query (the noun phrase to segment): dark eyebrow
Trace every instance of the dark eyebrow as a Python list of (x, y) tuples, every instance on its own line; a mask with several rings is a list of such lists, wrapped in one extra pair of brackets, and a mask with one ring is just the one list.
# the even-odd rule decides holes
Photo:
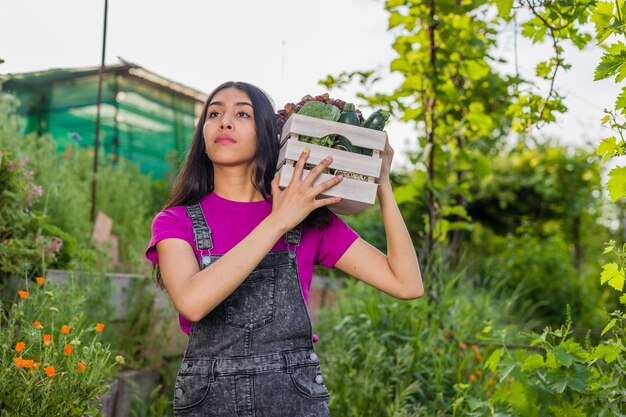
[[(239, 106), (247, 105), (248, 106), (253, 107), (251, 103), (247, 102), (237, 102), (236, 105)], [(209, 106), (217, 105), (219, 106), (223, 106), (223, 103), (218, 101), (217, 101), (209, 103)]]

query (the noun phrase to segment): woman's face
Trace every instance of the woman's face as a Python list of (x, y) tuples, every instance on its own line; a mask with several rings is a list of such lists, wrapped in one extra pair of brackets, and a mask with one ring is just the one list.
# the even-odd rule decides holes
[(203, 130), (204, 137), (207, 154), (214, 165), (233, 166), (243, 164), (251, 164), (255, 157), (257, 144), (253, 107), (250, 99), (244, 91), (232, 87), (221, 90), (214, 95), (207, 109), (207, 115)]

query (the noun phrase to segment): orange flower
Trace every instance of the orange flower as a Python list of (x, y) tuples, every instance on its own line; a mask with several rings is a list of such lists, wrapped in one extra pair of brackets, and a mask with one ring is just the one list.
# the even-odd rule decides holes
[(36, 362), (33, 364), (34, 368), (35, 368), (39, 369), (41, 365), (41, 363), (40, 362)]
[(49, 334), (44, 334), (43, 337), (43, 342), (46, 347), (52, 343), (51, 335)]
[(494, 376), (497, 375), (498, 375), (498, 370), (493, 370), (492, 373)]
[(476, 380), (476, 376), (473, 374), (472, 373), (469, 377), (469, 378), (471, 382), (475, 382)]
[(463, 350), (465, 350), (467, 348), (467, 344), (463, 342), (462, 342), (458, 344), (458, 347)]
[(22, 357), (17, 357), (13, 358), (13, 360), (16, 365), (16, 369), (17, 367), (18, 369), (23, 367), (23, 361)]
[(450, 339), (450, 338), (454, 337), (454, 333), (450, 331), (446, 331), (444, 334), (444, 338), (446, 339)]
[(85, 367), (86, 366), (82, 363), (80, 361), (77, 365), (77, 371), (80, 372), (84, 371)]
[(490, 377), (487, 383), (488, 386), (493, 386), (495, 383), (495, 381), (491, 378)]
[(21, 353), (25, 346), (25, 342), (17, 342), (15, 348), (16, 351)]
[(29, 294), (28, 291), (20, 291), (22, 290), (18, 291), (18, 294), (20, 298), (24, 299), (28, 298)]
[(477, 353), (478, 353), (479, 350), (477, 345), (475, 344), (474, 343), (471, 347), (472, 351), (473, 351)]
[(95, 327), (95, 331), (99, 333), (101, 333), (103, 330), (105, 326), (105, 324), (99, 323), (97, 323)]
[(33, 326), (34, 324), (34, 327), (39, 329), (43, 327), (39, 321), (34, 321)]
[(71, 327), (67, 325), (63, 325), (61, 328), (62, 333), (64, 334), (68, 334), (70, 331)]
[(73, 346), (68, 344), (64, 346), (64, 353), (67, 357), (68, 356), (72, 353), (73, 349)]
[(482, 371), (478, 369), (478, 370), (475, 371), (475, 374), (480, 377), (481, 375), (482, 377)]
[(508, 379), (507, 382), (512, 383), (514, 382), (514, 378), (512, 377)]
[(25, 368), (30, 369), (34, 366), (34, 360), (23, 360), (22, 363)]
[(41, 277), (37, 277), (36, 280), (37, 284), (42, 285), (45, 283), (45, 278)]
[(478, 353), (475, 355), (475, 359), (480, 362), (481, 360), (482, 362), (483, 356), (479, 353)]
[(47, 376), (50, 377), (54, 377), (56, 374), (55, 369), (53, 366), (49, 366), (44, 369)]

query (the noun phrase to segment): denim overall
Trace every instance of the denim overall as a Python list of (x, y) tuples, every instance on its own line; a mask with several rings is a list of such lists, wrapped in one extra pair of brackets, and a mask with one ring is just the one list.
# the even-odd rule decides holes
[[(203, 319), (192, 324), (185, 356), (178, 373), (175, 386), (174, 413), (176, 417), (328, 417), (329, 394), (324, 384), (319, 361), (312, 343), (312, 327), (300, 286), (295, 249), (300, 243), (301, 228), (297, 227), (286, 233), (285, 238), (289, 250), (269, 253), (235, 291)], [(204, 269), (221, 256), (209, 254), (213, 246), (211, 233), (199, 204), (185, 207), (192, 220), (196, 246), (201, 255), (200, 269)]]

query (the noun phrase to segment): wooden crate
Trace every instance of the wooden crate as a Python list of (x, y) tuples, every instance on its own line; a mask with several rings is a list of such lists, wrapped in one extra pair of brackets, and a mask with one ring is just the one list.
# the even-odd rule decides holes
[[(280, 141), (280, 150), (277, 167), (280, 172), (280, 187), (285, 188), (291, 179), (294, 171), (295, 164), (299, 158), (304, 148), (310, 148), (310, 153), (306, 163), (316, 165), (329, 155), (334, 159), (329, 168), (367, 176), (367, 181), (344, 177), (341, 182), (325, 191), (320, 197), (341, 197), (343, 201), (329, 206), (330, 210), (337, 214), (352, 214), (362, 210), (375, 203), (378, 186), (374, 181), (379, 177), (382, 163), (380, 152), (384, 150), (387, 137), (386, 132), (301, 115), (293, 114), (287, 121), (283, 128)], [(374, 150), (372, 156), (363, 155), (341, 150), (299, 141), (299, 135), (320, 138), (333, 134), (341, 135), (349, 140), (352, 145)], [(322, 172), (313, 184), (317, 185), (334, 176)], [(309, 170), (304, 169), (303, 177), (309, 174)]]

